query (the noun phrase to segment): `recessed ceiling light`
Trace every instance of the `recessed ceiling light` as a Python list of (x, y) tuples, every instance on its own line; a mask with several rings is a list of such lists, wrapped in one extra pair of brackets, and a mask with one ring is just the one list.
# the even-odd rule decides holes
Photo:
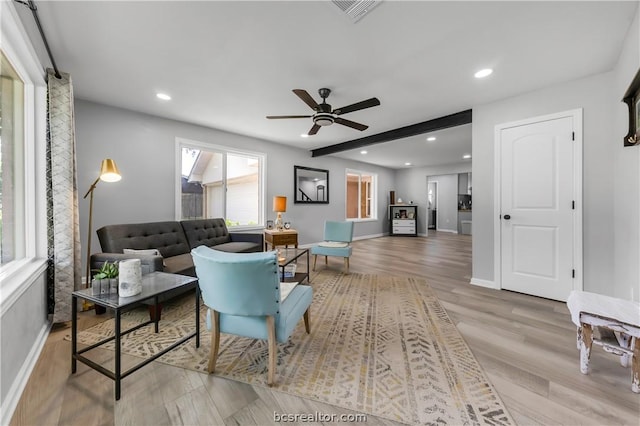
[(405, 162), (404, 165), (407, 166), (411, 166), (411, 163), (409, 162)]
[(171, 96), (168, 95), (163, 93), (158, 93), (156, 94), (157, 98), (158, 98), (162, 100), (171, 100)]
[(475, 77), (476, 78), (484, 78), (492, 74), (493, 70), (489, 68), (488, 68), (477, 71), (474, 75)]
[(436, 139), (436, 137), (432, 136), (430, 137), (429, 137), (425, 140), (430, 141), (435, 141)]
[(365, 150), (363, 150), (359, 152), (362, 154), (366, 154), (369, 152)]
[(306, 138), (310, 136), (307, 134), (302, 134), (301, 133), (300, 137)]
[(471, 155), (469, 154), (465, 154), (464, 156), (463, 154), (463, 159), (470, 159), (471, 157)]

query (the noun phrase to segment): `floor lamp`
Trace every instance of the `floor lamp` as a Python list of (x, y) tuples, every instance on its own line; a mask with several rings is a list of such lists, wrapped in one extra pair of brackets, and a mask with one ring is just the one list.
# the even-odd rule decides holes
[(113, 159), (105, 159), (102, 161), (100, 174), (92, 184), (83, 198), (86, 199), (86, 197), (90, 195), (89, 215), (88, 222), (87, 249), (85, 285), (88, 289), (90, 281), (90, 265), (91, 243), (92, 225), (93, 203), (93, 193), (97, 185), (100, 180), (107, 182), (116, 182), (121, 180), (121, 175)]

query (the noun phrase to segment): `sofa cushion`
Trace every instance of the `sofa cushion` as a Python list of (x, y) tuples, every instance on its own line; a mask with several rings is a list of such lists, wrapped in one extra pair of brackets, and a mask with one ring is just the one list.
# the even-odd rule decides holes
[(172, 221), (170, 222), (159, 222), (130, 224), (108, 225), (97, 230), (99, 240), (103, 252), (108, 253), (123, 253), (123, 249), (135, 249), (139, 250), (152, 249), (157, 249), (165, 259), (171, 257), (183, 254), (190, 254), (190, 248), (186, 238), (182, 227), (179, 222)]
[(225, 243), (232, 242), (224, 219), (220, 218), (214, 218), (212, 219), (206, 219), (182, 221), (181, 225), (189, 245), (190, 249), (203, 245), (210, 247)]
[(132, 249), (126, 248), (122, 250), (124, 254), (133, 254), (143, 256), (150, 256), (161, 255), (158, 249)]
[(170, 257), (164, 259), (164, 272), (180, 274), (184, 275), (195, 276), (195, 269), (192, 257), (190, 253), (188, 253)]
[(251, 242), (230, 242), (226, 243), (219, 244), (210, 247), (216, 250), (227, 252), (240, 253), (249, 253), (259, 251), (262, 249), (261, 245)]

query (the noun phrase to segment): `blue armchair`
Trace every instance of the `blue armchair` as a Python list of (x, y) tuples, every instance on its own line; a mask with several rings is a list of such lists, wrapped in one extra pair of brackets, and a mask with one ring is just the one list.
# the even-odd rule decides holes
[(350, 244), (353, 238), (353, 221), (348, 221), (342, 222), (326, 221), (324, 228), (324, 241), (316, 245), (311, 248), (310, 254), (314, 256), (313, 263), (313, 269), (315, 272), (317, 256), (321, 255), (325, 256), (325, 264), (328, 265), (328, 256), (344, 257), (345, 273), (349, 273), (349, 258), (352, 252), (352, 248)]
[(274, 383), (277, 349), (276, 342), (283, 343), (287, 341), (301, 318), (304, 318), (306, 332), (310, 334), (309, 309), (312, 299), (312, 290), (310, 286), (296, 285), (282, 301), (276, 251), (251, 253), (232, 253), (215, 250), (201, 245), (191, 251), (204, 303), (209, 309), (207, 316), (207, 326), (211, 331), (211, 352), (208, 367), (208, 373), (214, 373), (218, 352), (221, 332), (259, 339), (268, 339), (269, 357), (267, 382), (270, 386)]

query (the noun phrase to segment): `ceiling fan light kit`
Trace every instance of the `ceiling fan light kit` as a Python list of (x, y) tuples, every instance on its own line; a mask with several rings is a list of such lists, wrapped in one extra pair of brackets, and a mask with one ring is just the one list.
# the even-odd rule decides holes
[(340, 108), (333, 110), (331, 105), (326, 102), (326, 98), (330, 95), (331, 90), (327, 88), (322, 88), (317, 91), (322, 99), (322, 103), (318, 104), (309, 94), (306, 90), (300, 89), (293, 89), (293, 92), (304, 102), (316, 112), (312, 115), (267, 116), (268, 119), (312, 118), (314, 124), (308, 133), (309, 136), (317, 134), (320, 127), (329, 126), (336, 123), (358, 130), (363, 131), (369, 127), (363, 124), (341, 118), (340, 115), (380, 105), (380, 101), (375, 97)]
[(316, 113), (313, 117), (313, 119), (314, 123), (320, 126), (326, 126), (330, 125), (334, 123), (334, 117), (329, 113)]

